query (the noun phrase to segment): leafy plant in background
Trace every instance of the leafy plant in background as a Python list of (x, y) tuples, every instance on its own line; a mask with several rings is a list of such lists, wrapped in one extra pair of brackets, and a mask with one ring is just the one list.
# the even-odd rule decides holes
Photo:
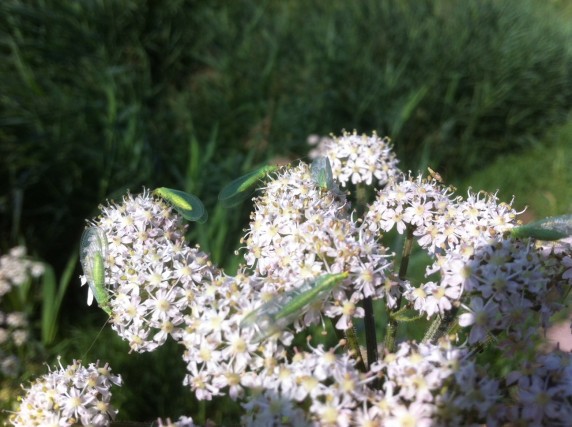
[(104, 0), (79, 2), (3, 0), (0, 5), (1, 50), (0, 73), (0, 177), (5, 184), (0, 191), (1, 236), (21, 237), (54, 268), (57, 278), (62, 275), (83, 227), (83, 218), (91, 216), (98, 202), (120, 196), (125, 188), (169, 186), (199, 195), (212, 216), (207, 226), (189, 231), (219, 266), (235, 270), (234, 246), (248, 217), (246, 204), (229, 213), (216, 204), (216, 193), (226, 181), (278, 156), (296, 158), (305, 152), (304, 137), (313, 132), (324, 134), (341, 128), (378, 129), (400, 141), (395, 148), (406, 170), (419, 170), (431, 165), (449, 179), (464, 175), (490, 163), (499, 153), (530, 147), (549, 124), (560, 121), (570, 108), (572, 96), (569, 17), (560, 12), (567, 5), (535, 0), (461, 2), (450, 0), (384, 0), (309, 2), (256, 1), (206, 2), (173, 0), (149, 2)]
[[(400, 172), (387, 138), (345, 133), (341, 137), (319, 138), (311, 166), (303, 162), (278, 168), (264, 168), (234, 182), (220, 193), (225, 201), (241, 197), (254, 181), (264, 180), (243, 242), (244, 264), (233, 276), (216, 266), (200, 248), (186, 245), (184, 218), (202, 218), (202, 204), (193, 196), (167, 189), (125, 196), (121, 202), (104, 205), (100, 216), (90, 222), (83, 256), (104, 256), (102, 269), (87, 267), (85, 281), (93, 281), (94, 292), (110, 317), (111, 328), (136, 352), (154, 352), (170, 338), (180, 344), (187, 371), (181, 382), (201, 400), (213, 400), (225, 395), (242, 404), (244, 425), (436, 425), (513, 424), (556, 425), (572, 416), (570, 354), (557, 350), (538, 352), (551, 317), (562, 310), (572, 282), (572, 218), (568, 216), (520, 227), (511, 204), (501, 203), (494, 194), (469, 192), (466, 200), (454, 193), (434, 171), (427, 177)], [(430, 260), (424, 276), (412, 276), (408, 268), (415, 242)], [(86, 403), (62, 410), (61, 417), (83, 422), (82, 413), (97, 414)], [(403, 333), (402, 326), (425, 318), (425, 336), (419, 339)], [(393, 229), (403, 240), (399, 257), (385, 241)], [(375, 188), (373, 201), (352, 200), (362, 185)], [(196, 425), (187, 416), (174, 425)]]

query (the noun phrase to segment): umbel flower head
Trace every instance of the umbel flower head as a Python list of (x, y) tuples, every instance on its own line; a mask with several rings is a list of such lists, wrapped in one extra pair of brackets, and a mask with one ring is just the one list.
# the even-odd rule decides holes
[[(169, 335), (176, 339), (180, 336), (183, 317), (191, 308), (193, 298), (205, 281), (209, 283), (217, 273), (205, 253), (185, 245), (184, 236), (187, 227), (182, 218), (167, 204), (147, 191), (135, 196), (128, 194), (119, 205), (112, 203), (101, 208), (103, 214), (89, 225), (98, 228), (105, 239), (104, 279), (113, 329), (130, 344), (132, 350), (140, 352), (153, 350), (163, 343)], [(86, 282), (87, 278), (83, 276), (82, 281)]]
[[(303, 322), (305, 327), (319, 319), (318, 312), (322, 311), (328, 317), (338, 317), (344, 305), (354, 305), (365, 297), (384, 298), (385, 294), (384, 284), (386, 279), (385, 271), (391, 264), (385, 247), (376, 241), (375, 234), (361, 227), (352, 217), (350, 205), (343, 193), (323, 189), (313, 182), (309, 165), (301, 162), (298, 166), (280, 171), (267, 182), (260, 196), (255, 199), (255, 209), (251, 216), (251, 222), (245, 238), (247, 252), (245, 258), (248, 265), (255, 269), (256, 273), (271, 280), (275, 285), (274, 292), (287, 292), (297, 287), (305, 280), (327, 273), (350, 272), (349, 278), (334, 291), (336, 303), (327, 304), (307, 314)], [(352, 310), (351, 314), (359, 316), (360, 310)], [(343, 321), (339, 329), (344, 329), (347, 323)]]
[(118, 412), (110, 405), (112, 385), (122, 385), (122, 377), (111, 373), (111, 369), (107, 364), (99, 367), (99, 362), (83, 366), (80, 361), (75, 361), (70, 365), (65, 367), (60, 364), (58, 368), (36, 380), (29, 388), (25, 389), (26, 394), (21, 400), (18, 411), (9, 419), (14, 427), (30, 427), (35, 426), (52, 427), (59, 427), (79, 425), (90, 426), (109, 426)]
[[(264, 167), (233, 182), (220, 200), (234, 203), (253, 184), (264, 178), (243, 243), (246, 262), (233, 277), (212, 265), (206, 254), (185, 244), (183, 219), (162, 201), (146, 191), (102, 208), (103, 215), (89, 224), (106, 243), (94, 245), (104, 250), (103, 278), (96, 283), (105, 292), (98, 302), (110, 312), (113, 328), (137, 351), (152, 351), (170, 336), (183, 346), (187, 373), (183, 381), (201, 401), (224, 395), (243, 402), (246, 413), (241, 421), (249, 426), (287, 423), (291, 425), (499, 425), (523, 421), (541, 424), (569, 414), (570, 355), (555, 355), (534, 361), (539, 326), (546, 327), (572, 280), (571, 245), (543, 245), (511, 234), (517, 223), (515, 210), (492, 194), (469, 191), (466, 198), (457, 195), (433, 173), (428, 177), (400, 173), (387, 140), (354, 134), (319, 141), (319, 162), (285, 167)], [(525, 369), (515, 369), (508, 379), (476, 361), (474, 354), (493, 343), (510, 365), (516, 347)], [(345, 332), (346, 339), (315, 345), (301, 343), (301, 333), (327, 319), (332, 319), (338, 336)], [(423, 317), (433, 321), (422, 342), (413, 341), (397, 326)], [(357, 196), (358, 210), (349, 204), (350, 184), (376, 186), (375, 199), (369, 206)], [(407, 271), (414, 240), (429, 259), (425, 276)], [(384, 345), (376, 346), (375, 312), (383, 304), (388, 320)], [(384, 245), (384, 239), (402, 235), (403, 256), (395, 257)], [(353, 329), (364, 316), (365, 338)], [(538, 366), (542, 371), (530, 374)]]
[(320, 137), (313, 135), (308, 138), (308, 143), (317, 147), (310, 153), (310, 157), (326, 156), (330, 159), (334, 176), (342, 186), (346, 187), (348, 183), (371, 185), (375, 182), (380, 188), (394, 177), (401, 174), (397, 166), (398, 161), (392, 148), (389, 138), (380, 138), (375, 132), (371, 135), (359, 135), (354, 131), (353, 133), (343, 132), (342, 136)]
[(31, 277), (38, 277), (42, 275), (45, 268), (43, 264), (26, 258), (26, 247), (22, 246), (13, 247), (7, 254), (0, 256), (0, 298), (14, 287), (19, 286), (26, 282)]

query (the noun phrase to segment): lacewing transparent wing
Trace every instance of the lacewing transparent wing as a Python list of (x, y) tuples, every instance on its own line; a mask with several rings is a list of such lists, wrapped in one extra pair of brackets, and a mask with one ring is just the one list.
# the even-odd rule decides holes
[(108, 314), (112, 316), (112, 311), (109, 302), (109, 294), (105, 286), (105, 260), (107, 248), (107, 241), (104, 233), (99, 227), (90, 227), (83, 232), (80, 245), (80, 261), (90, 289), (88, 293), (88, 305), (91, 305), (94, 296), (99, 306)]
[(252, 195), (259, 180), (263, 178), (272, 172), (278, 169), (278, 166), (272, 165), (267, 165), (259, 168), (234, 180), (223, 188), (219, 194), (218, 198), (222, 205), (227, 208), (235, 206), (245, 200)]
[(157, 195), (172, 205), (174, 209), (186, 219), (189, 221), (195, 221), (203, 224), (208, 218), (208, 214), (203, 204), (200, 199), (193, 195), (182, 191), (163, 187), (154, 190), (153, 194)]
[(562, 215), (564, 216), (549, 217), (522, 226), (516, 227), (511, 230), (511, 236), (518, 238), (532, 238), (540, 240), (548, 240), (546, 241), (558, 240), (572, 235), (572, 215)]
[(328, 190), (335, 190), (336, 186), (334, 180), (330, 162), (328, 158), (329, 157), (321, 156), (314, 159), (310, 167), (311, 171), (311, 175), (313, 180), (321, 189)]
[(325, 299), (327, 295), (335, 286), (348, 277), (349, 273), (345, 272), (336, 274), (326, 274), (304, 282), (300, 287), (280, 295), (265, 303), (247, 315), (241, 322), (241, 327), (252, 327), (256, 329), (258, 336), (260, 340), (284, 329), (307, 311), (307, 310), (314, 302)]
[(333, 175), (331, 164), (328, 157), (321, 156), (314, 159), (310, 167), (311, 175), (312, 179), (317, 186), (321, 189), (325, 191), (329, 191), (338, 195), (342, 194), (337, 184), (334, 180)]

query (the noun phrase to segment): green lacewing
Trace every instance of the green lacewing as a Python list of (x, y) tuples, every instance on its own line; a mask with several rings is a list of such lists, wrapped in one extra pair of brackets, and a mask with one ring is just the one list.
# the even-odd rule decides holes
[(310, 167), (311, 175), (312, 179), (320, 189), (327, 191), (331, 191), (338, 194), (340, 193), (339, 186), (335, 183), (331, 166), (331, 164), (328, 157), (324, 156), (320, 156), (314, 159)]
[(92, 304), (94, 296), (99, 306), (108, 314), (112, 316), (112, 311), (109, 302), (109, 294), (105, 286), (105, 260), (107, 248), (107, 242), (104, 231), (97, 227), (90, 227), (83, 232), (80, 245), (80, 261), (91, 292), (88, 293), (88, 305)]
[(572, 215), (565, 215), (561, 216), (549, 217), (528, 224), (513, 228), (511, 231), (511, 235), (516, 238), (533, 238), (539, 240), (545, 240), (547, 241), (558, 240), (572, 235)]
[(203, 204), (200, 199), (193, 195), (182, 191), (163, 187), (153, 190), (153, 193), (171, 204), (176, 211), (189, 221), (195, 221), (201, 223), (207, 222), (208, 214)]
[(337, 285), (349, 276), (348, 272), (333, 274), (325, 274), (316, 278), (305, 281), (300, 287), (280, 295), (265, 303), (247, 315), (241, 322), (241, 327), (253, 327), (257, 330), (259, 339), (263, 339), (271, 335), (284, 329), (302, 315), (303, 315), (310, 305), (319, 300), (324, 300), (326, 295)]
[(234, 180), (223, 188), (219, 194), (218, 199), (224, 207), (229, 208), (237, 205), (252, 195), (259, 180), (263, 178), (272, 172), (278, 169), (278, 166), (272, 165), (265, 165)]

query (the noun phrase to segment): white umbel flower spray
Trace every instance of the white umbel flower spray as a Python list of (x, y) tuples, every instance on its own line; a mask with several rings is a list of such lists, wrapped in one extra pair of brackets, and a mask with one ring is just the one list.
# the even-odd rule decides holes
[(310, 154), (311, 158), (327, 156), (330, 160), (334, 177), (345, 188), (350, 181), (353, 185), (362, 184), (371, 185), (375, 182), (380, 188), (391, 179), (401, 173), (397, 167), (398, 161), (392, 148), (389, 138), (381, 138), (374, 132), (371, 136), (365, 135), (358, 135), (356, 131), (352, 133), (345, 132), (339, 137), (324, 137), (312, 136), (308, 138), (308, 142), (316, 147)]
[(191, 309), (194, 294), (200, 293), (203, 281), (210, 283), (216, 272), (208, 258), (200, 249), (187, 246), (184, 240), (186, 228), (183, 218), (161, 199), (151, 195), (147, 190), (137, 196), (127, 195), (121, 204), (111, 204), (102, 208), (102, 215), (89, 225), (100, 230), (106, 240), (105, 261), (104, 259), (106, 303), (111, 314), (112, 327), (120, 336), (128, 341), (132, 350), (139, 352), (151, 351), (164, 343), (168, 335), (178, 339), (182, 331), (183, 316)]
[(70, 365), (63, 367), (60, 362), (59, 369), (54, 370), (38, 379), (26, 390), (26, 394), (22, 399), (17, 412), (9, 419), (14, 427), (49, 426), (60, 427), (77, 425), (103, 427), (108, 426), (117, 415), (117, 411), (111, 405), (111, 386), (116, 385), (122, 385), (122, 376), (111, 374), (111, 368), (106, 364), (100, 367), (99, 362), (83, 366), (80, 361), (75, 361)]
[[(325, 189), (317, 185), (307, 164), (301, 163), (297, 166), (280, 171), (266, 183), (261, 195), (255, 201), (255, 209), (251, 216), (250, 227), (246, 235), (246, 262), (261, 276), (269, 278), (275, 285), (274, 292), (279, 293), (291, 291), (299, 287), (304, 280), (315, 278), (323, 274), (348, 272), (350, 277), (333, 291), (335, 303), (331, 301), (310, 310), (295, 323), (301, 328), (306, 327), (320, 319), (320, 312), (329, 317), (336, 317), (343, 313), (341, 308), (346, 304), (352, 315), (359, 317), (361, 309), (351, 310), (351, 306), (366, 297), (381, 298), (385, 296), (385, 271), (390, 265), (385, 247), (376, 241), (375, 234), (361, 227), (353, 220), (349, 203), (342, 193)], [(338, 328), (342, 329), (347, 325), (343, 319)]]

